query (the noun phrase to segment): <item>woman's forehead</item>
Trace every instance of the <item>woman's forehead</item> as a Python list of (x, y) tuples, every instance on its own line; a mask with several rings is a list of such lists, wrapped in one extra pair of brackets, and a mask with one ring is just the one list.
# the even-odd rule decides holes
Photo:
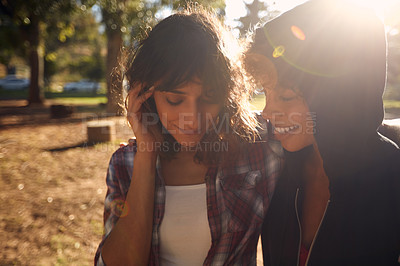
[(179, 85), (177, 87), (165, 90), (162, 90), (162, 92), (169, 94), (175, 94), (193, 96), (202, 95), (204, 90), (203, 84), (198, 80), (193, 80), (195, 81), (189, 81)]

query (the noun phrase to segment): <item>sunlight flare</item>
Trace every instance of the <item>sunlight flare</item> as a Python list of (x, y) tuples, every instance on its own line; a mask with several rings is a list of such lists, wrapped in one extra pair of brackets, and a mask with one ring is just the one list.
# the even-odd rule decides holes
[(291, 25), (291, 30), (293, 34), (297, 39), (301, 40), (305, 40), (306, 38), (306, 37), (303, 31), (298, 27), (294, 25), (292, 27)]

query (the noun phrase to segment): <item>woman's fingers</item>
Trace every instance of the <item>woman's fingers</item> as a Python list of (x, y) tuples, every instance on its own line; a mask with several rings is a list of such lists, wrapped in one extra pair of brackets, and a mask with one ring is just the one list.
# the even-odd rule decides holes
[(137, 85), (133, 87), (133, 88), (129, 90), (128, 95), (129, 93), (130, 97), (137, 98), (137, 97), (140, 92), (142, 88), (142, 85), (141, 84), (137, 84)]
[(142, 85), (138, 84), (128, 91), (127, 102), (125, 102), (125, 105), (128, 110), (131, 109), (132, 105), (132, 104), (134, 101), (138, 96), (142, 88)]
[(141, 92), (141, 88), (142, 87), (138, 86), (129, 91), (128, 94), (128, 102), (127, 111), (128, 121), (131, 127), (135, 130), (137, 125), (140, 123), (140, 116), (139, 112), (143, 103), (149, 98), (150, 98), (154, 91), (154, 86), (144, 93), (138, 97), (140, 90)]
[(130, 100), (132, 100), (132, 105), (130, 105), (131, 109), (127, 111), (129, 111), (135, 113), (137, 113), (140, 109), (142, 105), (147, 99), (151, 97), (154, 92), (154, 87), (151, 87), (150, 89), (141, 95), (136, 97), (135, 99), (131, 98)]
[(150, 98), (154, 91), (154, 87), (153, 85), (150, 89), (141, 95), (142, 96), (137, 97), (137, 102), (138, 100), (137, 104), (141, 105), (149, 98)]

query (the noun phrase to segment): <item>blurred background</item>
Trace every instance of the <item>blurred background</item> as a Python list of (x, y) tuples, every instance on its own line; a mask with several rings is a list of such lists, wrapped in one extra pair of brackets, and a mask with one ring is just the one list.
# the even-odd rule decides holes
[[(104, 198), (106, 192), (105, 177), (109, 159), (121, 142), (126, 142), (133, 135), (123, 118), (122, 100), (126, 93), (120, 76), (111, 74), (118, 65), (120, 47), (133, 47), (146, 29), (185, 5), (185, 1), (165, 0), (0, 0), (0, 186), (4, 189), (0, 194), (0, 265), (90, 265), (103, 231), (102, 217)], [(400, 16), (400, 0), (359, 1), (373, 9), (385, 21), (388, 44), (388, 81), (384, 99), (387, 119), (400, 118)], [(258, 22), (268, 20), (304, 1), (288, 0), (267, 1), (257, 0), (201, 0), (201, 4), (215, 8), (225, 24), (229, 26), (237, 38), (245, 37), (247, 30)], [(263, 109), (264, 95), (254, 95), (253, 108), (257, 110)]]

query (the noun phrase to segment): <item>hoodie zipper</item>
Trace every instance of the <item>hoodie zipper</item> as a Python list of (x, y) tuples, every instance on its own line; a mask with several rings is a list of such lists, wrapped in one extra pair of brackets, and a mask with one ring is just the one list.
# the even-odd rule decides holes
[(305, 265), (306, 266), (308, 265), (309, 260), (314, 244), (317, 237), (322, 223), (325, 217), (330, 201), (331, 200), (328, 200), (324, 211), (323, 215), (316, 232), (310, 247), (307, 258)]
[[(298, 248), (297, 259), (297, 263), (296, 265), (298, 266), (299, 264), (300, 253), (301, 247), (302, 231), (301, 226), (298, 209), (298, 201), (299, 189), (298, 187), (296, 191), (295, 202), (295, 208), (297, 220), (299, 228), (300, 235)], [(310, 247), (305, 265), (306, 266), (308, 265), (309, 260), (312, 250), (313, 247), (318, 234), (322, 223), (325, 217), (330, 201), (331, 200), (328, 200), (322, 217)]]
[(298, 187), (296, 191), (295, 202), (295, 208), (297, 220), (299, 228), (300, 236), (299, 244), (298, 246), (297, 261), (296, 265), (298, 266), (299, 264), (300, 250), (301, 246), (302, 232), (300, 220), (299, 216), (298, 207), (298, 199), (299, 189)]

